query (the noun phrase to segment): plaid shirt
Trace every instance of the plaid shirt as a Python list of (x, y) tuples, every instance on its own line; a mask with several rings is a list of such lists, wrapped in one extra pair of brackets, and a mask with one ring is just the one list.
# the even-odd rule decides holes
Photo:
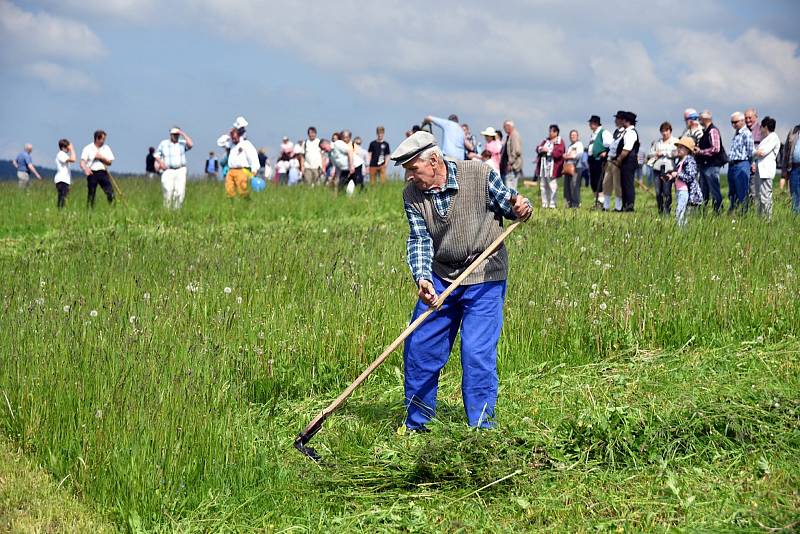
[[(421, 279), (432, 280), (433, 240), (428, 230), (423, 215), (408, 203), (403, 203), (410, 227), (410, 231), (407, 243), (407, 260), (413, 277), (416, 282)], [(488, 190), (487, 209), (504, 217), (512, 220), (516, 219), (511, 202), (511, 197), (518, 195), (516, 191), (504, 185), (498, 173), (492, 169), (488, 176)], [(456, 178), (457, 167), (454, 162), (445, 160), (447, 171), (447, 177), (445, 185), (442, 189), (424, 191), (424, 194), (429, 195), (437, 212), (443, 217), (447, 215), (454, 195), (458, 192), (459, 188)]]
[(189, 150), (186, 146), (186, 140), (181, 137), (177, 143), (173, 143), (168, 139), (162, 140), (157, 149), (154, 155), (157, 158), (169, 169), (177, 169), (186, 166), (186, 160), (185, 151)]
[(752, 161), (754, 150), (754, 141), (750, 130), (745, 126), (741, 127), (732, 139), (729, 154), (729, 159), (731, 162), (744, 161)]

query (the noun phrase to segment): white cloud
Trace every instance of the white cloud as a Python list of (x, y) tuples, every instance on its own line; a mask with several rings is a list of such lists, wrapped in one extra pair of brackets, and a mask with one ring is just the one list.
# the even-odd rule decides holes
[(103, 57), (107, 52), (98, 36), (84, 23), (46, 13), (36, 13), (24, 10), (8, 0), (0, 0), (0, 66), (7, 68), (14, 66), (32, 78), (44, 82), (49, 88), (61, 91), (93, 91), (97, 88), (89, 76), (79, 67), (74, 66), (76, 62), (92, 61)]
[(37, 59), (44, 58), (54, 59), (61, 58), (76, 60), (92, 60), (103, 56), (107, 52), (98, 36), (84, 23), (46, 13), (35, 13), (24, 10), (8, 0), (0, 0), (0, 44), (3, 50), (2, 55), (3, 60)]
[(733, 107), (741, 106), (745, 103), (758, 103), (763, 106), (776, 105), (797, 105), (796, 89), (800, 83), (800, 57), (797, 43), (784, 40), (752, 27), (736, 39), (729, 39), (718, 33), (709, 33), (698, 35), (690, 35), (684, 30), (677, 34), (678, 39), (691, 38), (693, 43), (693, 53), (675, 57), (675, 62), (682, 73), (681, 78), (676, 81), (693, 96)]
[(24, 66), (24, 71), (33, 78), (43, 82), (51, 89), (58, 92), (96, 92), (98, 88), (95, 82), (86, 74), (78, 70), (65, 67), (59, 64), (45, 61), (39, 61)]

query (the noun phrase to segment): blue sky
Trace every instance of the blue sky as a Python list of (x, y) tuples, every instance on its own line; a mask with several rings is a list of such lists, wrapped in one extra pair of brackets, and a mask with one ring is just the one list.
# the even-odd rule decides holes
[(317, 3), (229, 0), (58, 0), (22, 1), (0, 0), (0, 158), (12, 157), (26, 141), (34, 144), (34, 161), (51, 167), (58, 137), (68, 137), (79, 147), (90, 141), (93, 129), (107, 129), (119, 171), (141, 171), (147, 147), (158, 143), (174, 123), (193, 135), (197, 148), (190, 156), (190, 171), (199, 173), (208, 150), (239, 114), (248, 118), (251, 141), (273, 152), (283, 134), (298, 140), (313, 123), (326, 138), (335, 129), (348, 128), (370, 141), (378, 124), (385, 125), (392, 147), (425, 115), (456, 113), (477, 132), (487, 126), (499, 127), (506, 117), (515, 120), (523, 137), (527, 161), (551, 122), (559, 123), (564, 133), (574, 127), (587, 137), (586, 118), (596, 112), (608, 123), (617, 108), (638, 112), (643, 139), (652, 139), (661, 120), (671, 120), (677, 129), (684, 107), (709, 108), (726, 135), (729, 113), (751, 106), (778, 119), (779, 133), (800, 122), (800, 49), (796, 21), (800, 19), (800, 2), (792, 0), (751, 1), (729, 0), (572, 1), (512, 0), (495, 4), (466, 1), (425, 2), (421, 0)]

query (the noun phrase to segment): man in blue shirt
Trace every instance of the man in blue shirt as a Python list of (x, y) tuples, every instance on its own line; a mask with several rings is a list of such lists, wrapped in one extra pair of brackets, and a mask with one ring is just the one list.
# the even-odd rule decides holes
[(432, 124), (442, 129), (442, 138), (441, 149), (445, 156), (457, 160), (464, 160), (465, 156), (465, 142), (464, 132), (459, 122), (457, 115), (451, 114), (448, 119), (444, 119), (433, 116), (428, 116), (423, 120), (423, 124)]
[(30, 175), (31, 173), (35, 175), (37, 179), (42, 180), (42, 178), (33, 164), (31, 155), (33, 146), (30, 144), (26, 144), (23, 150), (16, 157), (12, 163), (17, 170), (18, 186), (21, 188), (27, 188), (30, 181)]
[(735, 132), (730, 145), (728, 170), (729, 196), (730, 203), (729, 212), (733, 212), (737, 208), (747, 211), (748, 206), (750, 173), (754, 150), (754, 140), (750, 129), (746, 126), (744, 113), (736, 112), (731, 115), (731, 124)]

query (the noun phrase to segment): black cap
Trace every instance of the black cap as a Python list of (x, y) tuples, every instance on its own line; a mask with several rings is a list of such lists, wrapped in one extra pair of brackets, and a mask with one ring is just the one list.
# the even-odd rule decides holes
[(618, 110), (614, 116), (614, 118), (626, 119), (626, 112), (622, 110)]
[(637, 116), (634, 112), (627, 111), (626, 113), (625, 111), (625, 115), (624, 119), (634, 125), (637, 123)]
[(597, 115), (593, 115), (589, 118), (588, 122), (590, 123), (594, 123), (598, 125), (602, 125), (600, 117)]

